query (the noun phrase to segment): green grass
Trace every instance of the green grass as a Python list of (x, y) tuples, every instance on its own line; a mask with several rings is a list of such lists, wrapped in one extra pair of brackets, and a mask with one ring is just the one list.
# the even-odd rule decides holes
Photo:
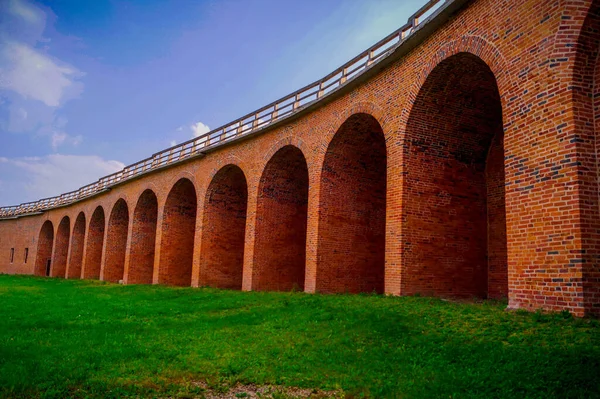
[(270, 384), (330, 390), (342, 388), (347, 397), (459, 398), (583, 398), (600, 397), (600, 323), (596, 320), (574, 319), (567, 314), (548, 315), (504, 312), (505, 304), (488, 302), (477, 304), (453, 303), (431, 298), (360, 295), (312, 295), (300, 293), (261, 293), (153, 286), (123, 286), (90, 281), (77, 281), (1, 275), (0, 280), (0, 397), (187, 397), (202, 396), (204, 391), (193, 382), (204, 381), (211, 389), (224, 391), (236, 384)]

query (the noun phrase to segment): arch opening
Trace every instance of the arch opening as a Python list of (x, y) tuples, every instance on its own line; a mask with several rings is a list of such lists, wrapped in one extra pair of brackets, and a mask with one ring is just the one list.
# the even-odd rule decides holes
[(257, 207), (253, 272), (252, 285), (253, 290), (274, 291), (304, 290), (305, 276), (307, 220), (308, 192), (308, 167), (303, 153), (296, 147), (288, 145), (276, 152), (268, 162), (260, 179)]
[(508, 293), (505, 196), (505, 182), (502, 108), (497, 82), (491, 70), (480, 58), (468, 53), (459, 53), (443, 61), (430, 73), (418, 94), (410, 114), (407, 126), (405, 152), (406, 170), (403, 197), (403, 213), (405, 222), (402, 284), (404, 293), (457, 297), (506, 297)]
[(124, 267), (126, 251), (129, 220), (129, 213), (127, 204), (124, 199), (119, 199), (114, 205), (109, 218), (106, 240), (106, 249), (104, 265), (102, 276), (103, 281), (118, 282), (124, 278)]
[(385, 139), (381, 126), (373, 116), (359, 112), (349, 117), (337, 131), (327, 149), (321, 174), (321, 180), (317, 258), (316, 290), (322, 292), (375, 292), (380, 293), (384, 292), (385, 232), (386, 198), (387, 183), (386, 179), (387, 159)]
[(66, 274), (67, 260), (69, 248), (70, 234), (70, 220), (68, 216), (62, 217), (62, 219), (58, 227), (52, 262), (51, 273), (51, 277), (60, 277), (65, 278)]
[(209, 185), (206, 195), (203, 219), (200, 270), (200, 284), (225, 289), (233, 289), (240, 290), (242, 286), (246, 217), (248, 194), (247, 182), (243, 172), (240, 168), (234, 165), (226, 165), (218, 171)]
[[(579, 179), (579, 221), (581, 225), (581, 241), (586, 245), (581, 253), (573, 254), (581, 264), (584, 314), (600, 316), (600, 264), (597, 260), (600, 254), (600, 220), (598, 213), (600, 206), (600, 164), (598, 158), (600, 139), (600, 1), (594, 0), (588, 9), (576, 42), (576, 54), (574, 61), (571, 84), (572, 89), (574, 128), (575, 150), (580, 167), (577, 172)], [(568, 298), (564, 301), (573, 301)], [(573, 280), (565, 279), (565, 282)]]
[(37, 276), (50, 276), (50, 270), (48, 267), (49, 262), (51, 262), (52, 253), (54, 238), (54, 231), (52, 221), (46, 220), (42, 226), (39, 235), (34, 274)]
[(67, 278), (73, 278), (77, 279), (81, 278), (81, 274), (83, 258), (84, 244), (85, 230), (86, 222), (84, 213), (81, 211), (76, 219), (72, 234), (71, 245), (71, 250), (67, 273)]
[(85, 261), (84, 265), (83, 278), (88, 279), (100, 279), (102, 256), (104, 242), (105, 224), (105, 215), (102, 207), (98, 206), (93, 213), (91, 218), (87, 237), (85, 255)]
[(157, 224), (158, 208), (158, 203), (157, 198), (153, 191), (148, 189), (143, 192), (139, 198), (134, 212), (132, 230), (131, 244), (127, 282), (129, 284), (152, 284), (155, 252), (155, 244)]
[(163, 214), (161, 245), (160, 250), (159, 283), (178, 286), (191, 286), (191, 280), (197, 207), (197, 200), (195, 188), (192, 182), (186, 178), (182, 178), (174, 185), (169, 194), (166, 201)]

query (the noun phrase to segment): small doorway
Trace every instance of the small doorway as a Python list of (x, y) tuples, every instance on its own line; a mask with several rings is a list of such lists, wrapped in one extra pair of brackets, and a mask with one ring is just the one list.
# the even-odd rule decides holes
[(48, 277), (50, 276), (51, 263), (51, 259), (48, 259), (46, 265), (46, 269), (45, 276)]

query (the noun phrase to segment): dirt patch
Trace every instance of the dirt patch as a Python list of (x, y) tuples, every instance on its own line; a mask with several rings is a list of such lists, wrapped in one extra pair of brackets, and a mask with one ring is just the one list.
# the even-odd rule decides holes
[(225, 392), (220, 392), (203, 382), (195, 382), (192, 384), (204, 390), (200, 396), (193, 396), (189, 398), (222, 399), (239, 399), (243, 398), (252, 399), (296, 399), (302, 398), (321, 399), (332, 398), (339, 399), (344, 398), (344, 393), (340, 390), (326, 391), (318, 389), (290, 387), (273, 385), (237, 384), (229, 389)]

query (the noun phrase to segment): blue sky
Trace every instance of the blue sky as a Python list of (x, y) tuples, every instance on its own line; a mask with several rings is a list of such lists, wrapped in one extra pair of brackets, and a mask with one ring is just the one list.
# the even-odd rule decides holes
[(407, 18), (423, 4), (426, 0), (318, 0), (292, 1), (282, 0), (158, 1), (0, 0), (0, 205), (11, 205), (55, 195), (78, 188), (162, 149), (235, 119), (322, 77), (406, 22)]

